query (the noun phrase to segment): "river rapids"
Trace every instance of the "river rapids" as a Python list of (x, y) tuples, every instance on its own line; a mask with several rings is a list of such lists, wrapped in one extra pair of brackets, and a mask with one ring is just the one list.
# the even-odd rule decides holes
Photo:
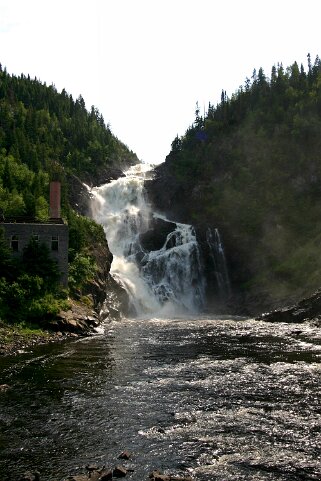
[(172, 474), (190, 474), (197, 480), (296, 481), (321, 479), (321, 423), (320, 384), (321, 330), (305, 325), (272, 324), (250, 320), (197, 317), (181, 319), (142, 319), (124, 320), (107, 325), (106, 333), (69, 343), (35, 348), (32, 352), (2, 359), (0, 371), (1, 381), (10, 385), (12, 389), (0, 394), (0, 472), (2, 481), (16, 481), (23, 472), (37, 468), (41, 474), (41, 480), (61, 480), (72, 474), (85, 472), (85, 464), (113, 466), (119, 463), (118, 456), (123, 449), (132, 452), (132, 457), (126, 466), (135, 470), (126, 476), (133, 481), (146, 480), (150, 471), (157, 469)]

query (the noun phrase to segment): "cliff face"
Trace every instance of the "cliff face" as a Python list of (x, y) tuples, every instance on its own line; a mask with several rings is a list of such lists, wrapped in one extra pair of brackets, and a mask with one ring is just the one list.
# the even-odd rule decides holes
[(91, 197), (89, 191), (79, 177), (72, 174), (67, 175), (68, 193), (68, 201), (70, 205), (77, 213), (81, 215), (86, 216), (90, 214), (90, 207)]
[[(201, 185), (190, 182), (183, 183), (177, 180), (169, 161), (155, 168), (153, 179), (145, 182), (145, 188), (149, 199), (155, 210), (162, 213), (169, 219), (174, 221), (194, 225), (198, 242), (201, 250), (206, 282), (206, 308), (210, 311), (229, 312), (234, 311), (240, 314), (245, 311), (240, 301), (240, 297), (236, 289), (230, 289), (230, 283), (231, 257), (225, 253), (226, 247), (221, 238), (214, 240), (215, 231), (218, 226), (210, 221), (201, 221), (190, 214), (192, 206), (201, 211), (202, 195)], [(162, 226), (154, 222), (153, 229), (144, 235), (147, 239), (162, 238)], [(221, 254), (218, 252), (222, 249)]]
[(314, 65), (310, 64), (307, 73), (295, 63), (285, 70), (282, 66), (272, 68), (271, 79), (266, 78), (262, 69), (229, 99), (223, 91), (221, 102), (216, 107), (209, 105), (208, 113), (201, 118), (197, 110), (195, 121), (182, 137), (174, 139), (171, 150), (164, 164), (155, 169), (155, 178), (145, 185), (155, 206), (171, 218), (192, 224), (204, 230), (207, 226), (218, 228), (224, 243), (233, 292), (250, 313), (277, 307), (310, 295), (320, 286), (321, 262), (319, 252), (321, 237), (321, 164), (320, 160), (321, 138), (321, 92), (319, 87), (321, 72), (321, 60), (316, 58)]
[[(297, 176), (285, 175), (282, 164), (278, 166), (278, 174), (270, 171), (267, 165), (264, 172), (264, 157), (268, 155), (269, 141), (259, 154), (261, 158), (260, 173), (244, 182), (244, 169), (249, 169), (240, 163), (236, 168), (227, 164), (206, 177), (199, 165), (193, 176), (186, 175), (183, 164), (178, 167), (176, 155), (170, 154), (165, 163), (155, 169), (154, 179), (146, 182), (148, 195), (156, 209), (166, 214), (167, 218), (194, 225), (201, 243), (207, 276), (209, 307), (214, 308), (219, 300), (205, 234), (208, 228), (218, 228), (223, 242), (231, 286), (231, 295), (226, 301), (226, 306), (237, 312), (251, 315), (284, 306), (312, 293), (319, 285), (320, 262), (317, 250), (320, 240), (320, 234), (316, 231), (320, 221), (315, 217), (317, 204), (312, 199), (317, 195), (312, 178), (298, 189)], [(232, 141), (224, 146), (226, 158), (230, 158), (230, 150), (233, 143)], [(288, 148), (283, 145), (283, 156)], [(203, 169), (209, 168), (204, 161)]]

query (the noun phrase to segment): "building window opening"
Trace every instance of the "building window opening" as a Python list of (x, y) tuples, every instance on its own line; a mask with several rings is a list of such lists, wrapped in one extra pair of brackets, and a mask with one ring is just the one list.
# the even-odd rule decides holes
[(19, 239), (17, 235), (12, 235), (11, 238), (11, 248), (14, 252), (18, 252), (19, 250)]
[(57, 236), (52, 236), (51, 245), (51, 250), (54, 251), (58, 251), (59, 243), (59, 237)]
[(39, 235), (33, 234), (32, 237), (32, 241), (38, 244), (39, 244)]

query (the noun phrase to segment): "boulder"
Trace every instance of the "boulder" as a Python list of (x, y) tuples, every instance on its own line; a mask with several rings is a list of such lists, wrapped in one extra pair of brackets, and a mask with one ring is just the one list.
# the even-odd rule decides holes
[(128, 451), (124, 451), (117, 457), (120, 459), (129, 460), (131, 456), (131, 453)]
[(152, 478), (150, 479), (156, 478), (154, 477), (162, 474), (159, 470), (154, 470), (149, 474), (149, 478)]
[(113, 477), (118, 477), (116, 478), (125, 477), (127, 473), (127, 469), (122, 466), (118, 465), (113, 470)]
[(100, 476), (99, 481), (107, 481), (111, 479), (112, 479), (113, 475), (113, 472), (110, 470), (103, 470), (103, 471)]
[(87, 333), (93, 331), (95, 327), (99, 324), (99, 320), (98, 315), (94, 310), (83, 304), (77, 303), (72, 300), (70, 309), (66, 311), (60, 311), (55, 320), (51, 325), (56, 331), (61, 331), (74, 333), (81, 334)]
[(154, 471), (149, 474), (149, 478), (153, 481), (170, 481), (170, 476), (162, 474), (160, 471), (156, 470), (157, 471)]
[(91, 471), (89, 474), (89, 480), (92, 481), (100, 481), (102, 472), (101, 470), (97, 471)]
[(87, 470), (90, 472), (94, 471), (98, 471), (98, 469), (99, 469), (97, 465), (90, 465), (92, 464), (84, 466), (86, 467), (86, 471)]
[(4, 392), (10, 389), (10, 386), (7, 384), (1, 384), (0, 387), (0, 392)]
[(142, 247), (145, 251), (156, 251), (161, 249), (164, 245), (168, 235), (176, 229), (176, 224), (173, 222), (165, 220), (160, 218), (155, 217), (150, 220), (150, 229), (144, 233), (140, 235), (139, 239)]
[(40, 473), (37, 471), (36, 471), (32, 473), (30, 472), (26, 472), (23, 476), (19, 481), (40, 481)]

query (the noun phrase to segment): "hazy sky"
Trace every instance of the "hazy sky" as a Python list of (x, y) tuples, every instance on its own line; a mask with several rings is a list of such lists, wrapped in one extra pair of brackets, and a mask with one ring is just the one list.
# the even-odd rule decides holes
[(194, 119), (196, 101), (202, 109), (210, 102), (216, 104), (223, 88), (229, 96), (261, 65), (269, 77), (272, 65), (281, 62), (286, 67), (296, 60), (306, 66), (306, 56), (309, 51), (313, 60), (318, 53), (321, 57), (320, 40), (320, 0), (270, 0), (266, 2), (255, 0), (61, 0), (0, 0), (0, 61), (9, 73), (29, 75), (49, 84), (54, 83), (59, 92), (64, 88), (76, 99), (81, 93), (88, 109), (94, 104), (110, 124), (113, 133), (132, 149), (144, 162), (157, 163), (163, 161), (170, 150), (171, 142), (177, 134), (182, 135)]

